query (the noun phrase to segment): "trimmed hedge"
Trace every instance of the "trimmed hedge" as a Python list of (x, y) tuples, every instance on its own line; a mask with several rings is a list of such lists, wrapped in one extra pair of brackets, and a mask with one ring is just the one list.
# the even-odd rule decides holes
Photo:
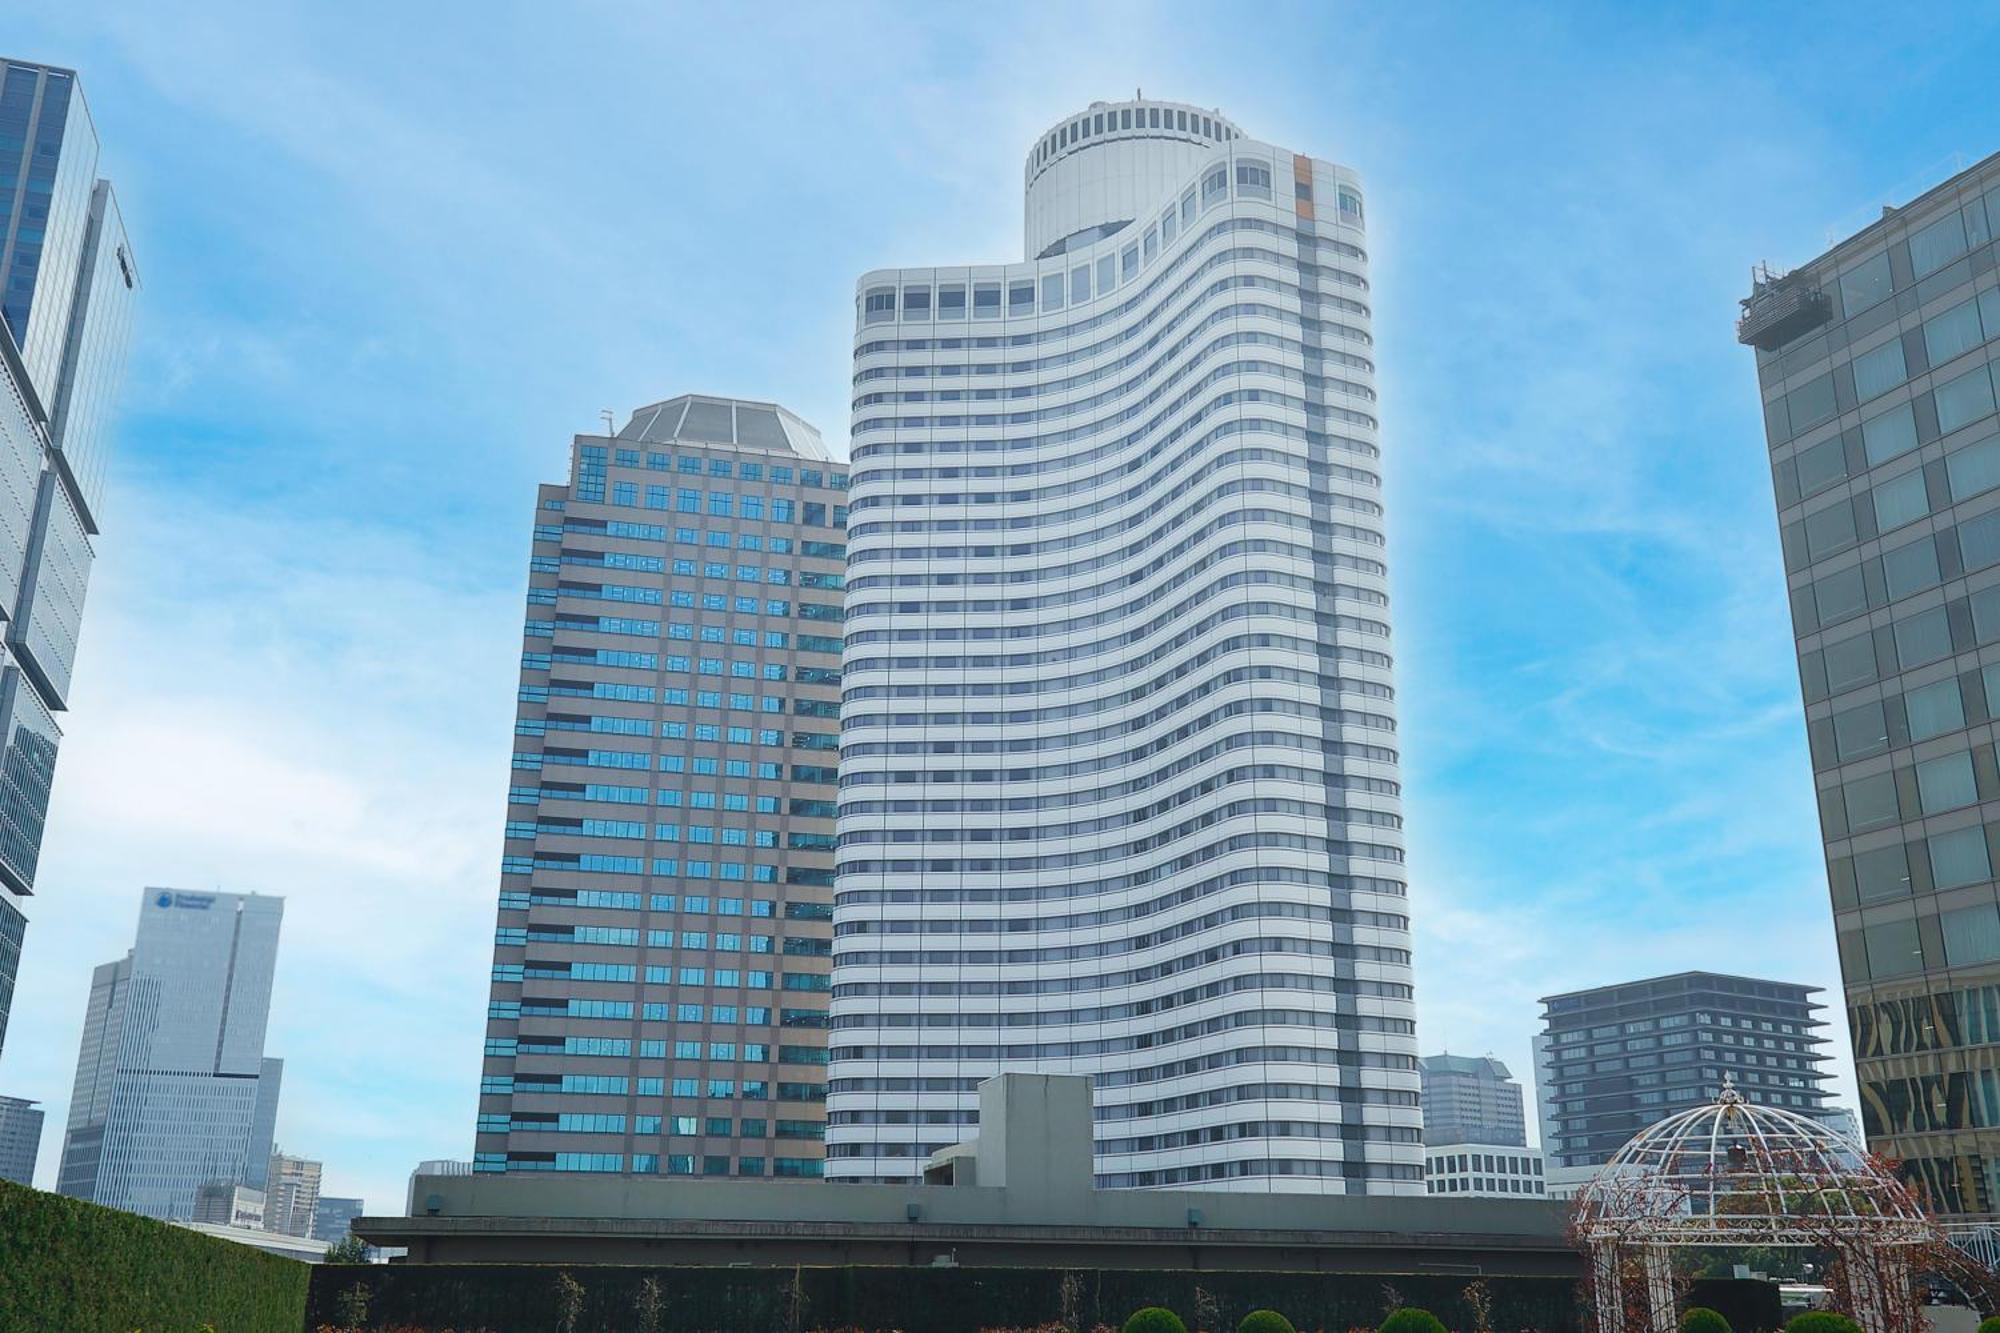
[(1976, 1333), (2000, 1333), (2000, 1316), (1991, 1316), (1981, 1320)]
[(1272, 1310), (1265, 1309), (1254, 1311), (1245, 1317), (1238, 1325), (1236, 1333), (1296, 1333), (1293, 1324), (1282, 1315)]
[(1382, 1321), (1378, 1333), (1446, 1333), (1444, 1324), (1428, 1311), (1420, 1308), (1405, 1307), (1395, 1310)]
[(1837, 1313), (1821, 1311), (1808, 1311), (1795, 1316), (1785, 1324), (1785, 1333), (1862, 1333), (1859, 1325), (1853, 1319)]
[(1697, 1306), (1687, 1309), (1682, 1315), (1679, 1325), (1680, 1333), (1733, 1333), (1730, 1323), (1722, 1314), (1710, 1308)]
[(1123, 1324), (1122, 1333), (1188, 1333), (1184, 1322), (1171, 1310), (1156, 1306), (1138, 1309)]
[(205, 1324), (228, 1333), (298, 1333), (303, 1326), (310, 1266), (137, 1215), (0, 1181), (0, 1329), (59, 1329), (71, 1333), (130, 1333), (195, 1333)]
[[(368, 1286), (368, 1312), (376, 1327), (484, 1329), (489, 1333), (547, 1333), (560, 1325), (559, 1277), (566, 1273), (582, 1291), (578, 1330), (628, 1330), (640, 1326), (635, 1314), (648, 1278), (657, 1284), (660, 1333), (711, 1333), (718, 1329), (758, 1331), (789, 1326), (794, 1310), (803, 1329), (899, 1329), (906, 1333), (978, 1333), (982, 1329), (1043, 1327), (1071, 1313), (1080, 1327), (1119, 1327), (1133, 1311), (1150, 1305), (1191, 1312), (1203, 1298), (1210, 1300), (1224, 1329), (1255, 1309), (1280, 1309), (1297, 1327), (1340, 1330), (1374, 1327), (1382, 1318), (1383, 1284), (1390, 1281), (1405, 1300), (1435, 1309), (1458, 1309), (1471, 1277), (1343, 1272), (848, 1266), (756, 1267), (403, 1263), (368, 1267), (314, 1267), (306, 1327), (339, 1324), (341, 1292), (358, 1281)], [(1560, 1276), (1488, 1275), (1494, 1329), (1576, 1333), (1583, 1327), (1575, 1274)], [(1744, 1333), (1758, 1326), (1738, 1321)]]

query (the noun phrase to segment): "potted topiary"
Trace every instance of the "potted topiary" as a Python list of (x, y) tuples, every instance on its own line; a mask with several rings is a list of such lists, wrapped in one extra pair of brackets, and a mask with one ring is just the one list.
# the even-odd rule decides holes
[(1862, 1333), (1860, 1326), (1852, 1319), (1844, 1315), (1823, 1311), (1808, 1311), (1796, 1315), (1785, 1324), (1785, 1333)]
[(1448, 1333), (1444, 1325), (1432, 1313), (1419, 1308), (1405, 1307), (1396, 1310), (1384, 1319), (1376, 1333)]
[(1260, 1309), (1249, 1314), (1238, 1324), (1236, 1333), (1296, 1333), (1293, 1324), (1281, 1314), (1267, 1309)]
[(1163, 1307), (1144, 1307), (1133, 1313), (1123, 1325), (1122, 1333), (1187, 1333), (1185, 1324), (1174, 1312)]

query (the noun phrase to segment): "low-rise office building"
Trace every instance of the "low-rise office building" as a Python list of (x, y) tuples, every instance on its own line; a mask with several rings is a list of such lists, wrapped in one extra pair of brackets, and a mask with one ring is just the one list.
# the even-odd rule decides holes
[(1504, 1144), (1464, 1143), (1426, 1150), (1426, 1189), (1429, 1194), (1468, 1198), (1546, 1197), (1543, 1156), (1538, 1149)]
[(415, 1192), (423, 1207), (416, 1217), (359, 1217), (352, 1232), (375, 1246), (407, 1248), (409, 1263), (556, 1263), (786, 1266), (804, 1264), (1341, 1272), (1461, 1271), (1571, 1277), (1579, 1270), (1561, 1208), (1533, 1197), (1460, 1199), (1097, 1188), (1092, 1174), (1090, 1080), (1079, 1076), (1005, 1074), (981, 1084), (977, 1138), (931, 1155), (922, 1183), (828, 1186), (814, 1182), (491, 1174), (418, 1177)]

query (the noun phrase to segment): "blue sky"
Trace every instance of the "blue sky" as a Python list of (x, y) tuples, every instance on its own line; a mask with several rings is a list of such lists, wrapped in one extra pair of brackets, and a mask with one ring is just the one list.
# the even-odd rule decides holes
[(562, 477), (570, 434), (684, 390), (776, 398), (844, 440), (854, 275), (876, 266), (1017, 258), (1021, 154), (1043, 128), (1093, 99), (1148, 94), (1220, 107), (1253, 136), (1352, 165), (1369, 181), (1423, 1045), (1501, 1055), (1525, 1078), (1540, 994), (1696, 966), (1837, 984), (1751, 359), (1730, 328), (1752, 262), (1796, 263), (2000, 143), (2000, 10), (1963, 6), (1026, 5), (1004, 24), (964, 6), (534, 4), (3, 4), (6, 53), (80, 68), (146, 285), (74, 698), (0, 1091), (48, 1103), (40, 1180), (52, 1184), (91, 966), (128, 947), (143, 884), (279, 892), (289, 899), (269, 1048), (289, 1061), (280, 1141), (327, 1162), (327, 1188), (393, 1211), (416, 1159), (469, 1155), (534, 483)]

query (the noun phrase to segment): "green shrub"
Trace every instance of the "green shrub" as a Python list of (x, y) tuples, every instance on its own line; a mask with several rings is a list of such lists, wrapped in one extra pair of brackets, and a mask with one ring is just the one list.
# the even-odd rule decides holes
[(1982, 1320), (1978, 1327), (1977, 1333), (2000, 1333), (2000, 1316), (1992, 1316)]
[(1859, 1325), (1849, 1317), (1835, 1313), (1820, 1311), (1808, 1311), (1795, 1316), (1785, 1324), (1785, 1333), (1862, 1333)]
[(1732, 1333), (1731, 1326), (1725, 1317), (1715, 1310), (1704, 1307), (1692, 1307), (1683, 1314), (1679, 1325), (1680, 1333)]
[(1133, 1313), (1123, 1325), (1122, 1333), (1187, 1333), (1185, 1325), (1181, 1319), (1170, 1310), (1157, 1306), (1143, 1308)]
[(293, 1333), (304, 1325), (309, 1266), (148, 1218), (0, 1181), (0, 1329), (192, 1329), (205, 1324), (234, 1333)]
[(1428, 1311), (1412, 1307), (1407, 1307), (1396, 1310), (1386, 1317), (1376, 1333), (1447, 1333), (1444, 1324)]
[(1253, 1311), (1238, 1324), (1237, 1333), (1297, 1333), (1292, 1323), (1282, 1315), (1267, 1309)]

